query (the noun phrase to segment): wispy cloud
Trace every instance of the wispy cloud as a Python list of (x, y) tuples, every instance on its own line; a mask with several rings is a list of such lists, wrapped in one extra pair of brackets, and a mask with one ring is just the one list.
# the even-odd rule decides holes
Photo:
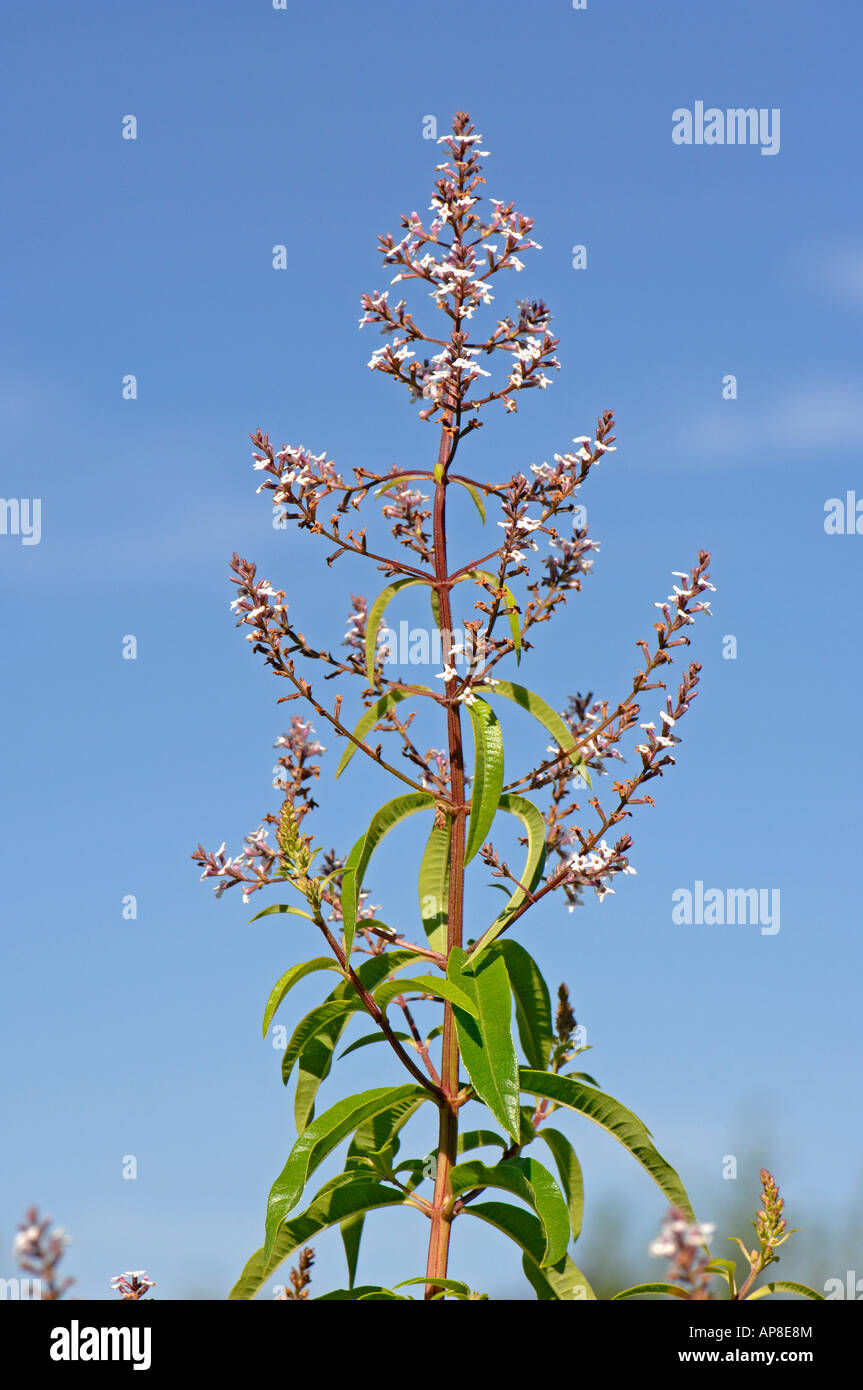
[(821, 264), (821, 273), (824, 285), (833, 296), (845, 304), (857, 309), (863, 309), (863, 245), (836, 250), (828, 254)]
[(695, 463), (700, 458), (715, 460), (721, 456), (725, 463), (747, 460), (768, 450), (792, 457), (836, 448), (863, 449), (863, 386), (856, 384), (823, 384), (801, 383), (799, 387), (776, 394), (756, 404), (748, 404), (743, 400), (726, 402), (711, 412), (691, 419), (683, 425), (677, 441), (678, 449)]

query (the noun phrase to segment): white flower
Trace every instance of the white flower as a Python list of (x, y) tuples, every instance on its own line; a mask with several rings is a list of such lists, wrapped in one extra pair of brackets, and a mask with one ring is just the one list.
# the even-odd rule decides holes
[(22, 1256), (30, 1253), (38, 1241), (40, 1236), (40, 1229), (37, 1225), (32, 1225), (25, 1230), (18, 1233), (14, 1240), (14, 1251), (16, 1256)]
[(436, 678), (447, 681), (456, 677), (458, 672), (454, 666), (445, 664), (442, 672), (436, 674)]
[(689, 1227), (685, 1236), (685, 1243), (690, 1246), (696, 1246), (708, 1243), (716, 1229), (716, 1223), (703, 1222), (701, 1223), (696, 1223)]

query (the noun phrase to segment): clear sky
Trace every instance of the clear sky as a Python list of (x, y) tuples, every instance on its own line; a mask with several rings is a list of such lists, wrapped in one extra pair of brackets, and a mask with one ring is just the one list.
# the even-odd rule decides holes
[[(618, 446), (583, 494), (600, 552), (592, 579), (521, 669), (560, 709), (571, 691), (621, 697), (671, 575), (712, 549), (715, 618), (692, 629), (703, 689), (685, 721), (677, 765), (631, 824), (637, 875), (570, 917), (558, 900), (529, 919), (523, 938), (555, 983), (566, 979), (593, 1048), (587, 1069), (645, 1119), (706, 1220), (756, 1204), (758, 1165), (773, 1166), (799, 1225), (797, 1275), (845, 1275), (843, 1235), (861, 1218), (859, 808), (860, 580), (863, 536), (825, 533), (825, 504), (863, 486), (863, 246), (859, 143), (860, 6), (848, 0), (697, 4), (488, 0), (447, 7), (255, 0), (66, 6), (53, 0), (7, 13), (3, 73), (5, 331), (0, 362), (3, 499), (41, 499), (41, 539), (0, 534), (3, 815), (0, 1274), (11, 1274), (14, 1224), (35, 1201), (73, 1234), (67, 1265), (86, 1297), (103, 1297), (112, 1274), (147, 1267), (163, 1297), (222, 1296), (262, 1236), (266, 1193), (292, 1142), (292, 1108), (259, 1018), (273, 980), (319, 944), (273, 918), (254, 925), (236, 892), (217, 902), (188, 857), (197, 842), (234, 849), (275, 804), (272, 745), (286, 718), (277, 683), (251, 654), (229, 615), (228, 559), (236, 548), (287, 592), (297, 624), (326, 645), (340, 641), (350, 592), (375, 592), (381, 577), (342, 566), (321, 574), (322, 552), (307, 538), (273, 530), (250, 463), (249, 430), (330, 453), (341, 467), (429, 463), (437, 434), (366, 360), (381, 338), (357, 331), (360, 292), (385, 287), (375, 236), (429, 200), (438, 148), (423, 137), (423, 119), (468, 108), (489, 149), (488, 191), (533, 216), (542, 250), (499, 292), (546, 298), (554, 313), (563, 369), (548, 392), (524, 394), (520, 412), (466, 442), (464, 465), (491, 480), (563, 451), (608, 406), (618, 413)], [(660, 1193), (612, 1140), (569, 1117), (587, 1179), (586, 1274), (610, 1224), (621, 1228), (632, 1282), (660, 1272), (644, 1251), (665, 1210)], [(694, 885), (781, 891), (781, 929), (674, 924), (671, 894)], [(673, 112), (696, 106), (780, 111), (779, 149), (673, 142)], [(333, 791), (334, 743), (326, 735), (320, 836), (345, 850), (389, 789), (354, 765)], [(382, 1281), (421, 1272), (423, 1222), (402, 1214), (372, 1218), (360, 1276)], [(496, 1233), (461, 1222), (452, 1273), (501, 1296), (519, 1289), (519, 1260)], [(373, 874), (374, 901), (414, 912), (408, 833)], [(328, 1099), (379, 1079), (387, 1063), (360, 1052), (329, 1082)], [(320, 1289), (344, 1280), (338, 1235), (319, 1241)], [(456, 548), (486, 548), (469, 505), (456, 518)], [(534, 745), (512, 724), (512, 757)], [(736, 1183), (721, 1178), (727, 1154), (741, 1163)], [(137, 117), (137, 140), (121, 138), (125, 116)], [(137, 921), (121, 915), (126, 894), (137, 897)], [(287, 270), (271, 266), (276, 244), (287, 247)], [(137, 400), (122, 398), (126, 375), (137, 377)]]

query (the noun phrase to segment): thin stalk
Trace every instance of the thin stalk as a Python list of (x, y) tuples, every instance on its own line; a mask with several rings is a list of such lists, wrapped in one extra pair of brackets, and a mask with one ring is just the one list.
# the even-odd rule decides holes
[[(437, 1164), (426, 1274), (429, 1280), (445, 1278), (447, 1270), (451, 1226), (449, 1174), (457, 1159), (459, 1052), (452, 1007), (445, 1004), (441, 1061), (441, 1090)], [(465, 784), (460, 709), (455, 699), (457, 680), (453, 678), (447, 681), (447, 729), (451, 779), (450, 866), (447, 943), (447, 957), (462, 941), (465, 828)], [(433, 519), (435, 583), (439, 598), (444, 664), (451, 665), (452, 620), (446, 550), (446, 504), (447, 468), (454, 455), (453, 413), (450, 409), (443, 423), (439, 453)], [(425, 1298), (431, 1300), (435, 1291), (433, 1283), (426, 1285)]]

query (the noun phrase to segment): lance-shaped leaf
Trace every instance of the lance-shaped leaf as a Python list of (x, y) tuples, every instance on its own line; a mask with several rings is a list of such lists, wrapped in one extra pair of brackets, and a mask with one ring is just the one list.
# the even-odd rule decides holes
[(314, 1117), (315, 1100), (320, 1086), (330, 1073), (336, 1048), (352, 1017), (352, 1011), (336, 1016), (320, 1027), (303, 1048), (297, 1061), (294, 1112), (297, 1134), (302, 1133)]
[(251, 1300), (285, 1259), (328, 1227), (341, 1223), (357, 1213), (365, 1213), (382, 1207), (406, 1205), (404, 1194), (397, 1189), (363, 1177), (352, 1177), (339, 1185), (327, 1184), (312, 1201), (306, 1211), (281, 1225), (270, 1250), (262, 1247), (251, 1256), (229, 1295), (230, 1300)]
[(453, 1166), (450, 1176), (452, 1194), (457, 1198), (476, 1188), (492, 1187), (502, 1189), (521, 1199), (533, 1208), (543, 1228), (544, 1246), (540, 1262), (542, 1266), (556, 1263), (564, 1257), (569, 1239), (569, 1220), (566, 1204), (560, 1190), (548, 1170), (534, 1158), (520, 1157), (504, 1160), (493, 1166), (487, 1165), (477, 1158)]
[(346, 861), (342, 881), (341, 894), (346, 956), (351, 954), (356, 927), (358, 905), (365, 873), (372, 855), (381, 841), (394, 827), (411, 814), (434, 807), (434, 798), (428, 793), (412, 792), (389, 801), (379, 808), (372, 817), (367, 830), (354, 845)]
[(357, 1129), (348, 1151), (348, 1159), (367, 1154), (378, 1153), (388, 1146), (397, 1145), (399, 1132), (427, 1098), (424, 1090), (413, 1087), (413, 1094), (402, 1095), (385, 1109), (377, 1111), (363, 1122)]
[[(389, 1041), (381, 1031), (364, 1035), (352, 1043), (339, 1054), (339, 1060), (355, 1051), (374, 1044)], [(411, 1034), (393, 1030), (393, 1035), (397, 1040), (411, 1042)]]
[(486, 701), (476, 698), (468, 708), (474, 733), (475, 756), (470, 815), (465, 853), (465, 864), (469, 863), (483, 844), (499, 807), (504, 778), (504, 752), (502, 734), (498, 720)]
[(746, 1301), (753, 1301), (774, 1293), (791, 1293), (810, 1300), (825, 1301), (824, 1295), (805, 1285), (791, 1281), (784, 1280), (771, 1282), (760, 1287), (746, 1297)]
[(521, 1089), (534, 1096), (550, 1100), (584, 1115), (616, 1138), (648, 1172), (672, 1205), (681, 1208), (691, 1221), (695, 1220), (689, 1197), (678, 1174), (657, 1151), (643, 1122), (619, 1102), (606, 1094), (572, 1078), (523, 1068), (520, 1073)]
[(312, 973), (324, 970), (341, 970), (337, 963), (332, 957), (318, 957), (293, 966), (279, 978), (269, 996), (265, 1010), (263, 1021), (263, 1036), (266, 1037), (269, 1026), (279, 1006), (288, 993), (299, 980)]
[[(517, 664), (520, 664), (522, 647), (519, 611), (514, 597), (509, 587), (495, 575), (486, 570), (471, 570), (469, 577), (474, 578), (480, 577), (488, 583), (494, 591), (503, 590), (503, 606), (507, 610), (506, 615), (508, 620), (513, 641)], [(503, 681), (499, 684), (509, 684)], [(477, 685), (476, 690), (482, 688)]]
[(355, 1287), (351, 1289), (335, 1289), (310, 1301), (411, 1301), (403, 1296), (397, 1295), (382, 1286), (365, 1285)]
[(652, 1282), (634, 1286), (613, 1295), (610, 1301), (619, 1301), (643, 1295), (652, 1295), (661, 1294), (683, 1299), (687, 1299), (690, 1295), (683, 1289), (670, 1283), (660, 1282)]
[(555, 1265), (542, 1268), (526, 1251), (521, 1259), (525, 1274), (535, 1291), (539, 1301), (596, 1301), (596, 1296), (586, 1277), (567, 1254)]
[(309, 913), (292, 905), (284, 904), (272, 904), (254, 915), (250, 920), (250, 924), (264, 917), (275, 914), (287, 914), (296, 915), (314, 922), (314, 917)]
[[(352, 967), (362, 985), (372, 993), (387, 976), (395, 973), (411, 963), (426, 963), (424, 958), (407, 948), (400, 948), (367, 958), (360, 964)], [(353, 996), (355, 988), (349, 979), (336, 986), (330, 998), (343, 998)]]
[(358, 1259), (365, 1221), (365, 1213), (361, 1211), (354, 1213), (344, 1221), (340, 1223), (340, 1231), (348, 1269), (349, 1288), (353, 1289), (355, 1281)]
[(461, 1053), (473, 1088), (505, 1130), (517, 1141), (520, 1133), (518, 1065), (511, 1033), (511, 998), (508, 975), (502, 957), (488, 955), (466, 969), (467, 957), (461, 948), (454, 947), (449, 955), (447, 977), (471, 998), (476, 1011), (475, 1017), (454, 1005), (454, 1014)]
[(282, 1171), (272, 1186), (268, 1199), (266, 1229), (265, 1250), (268, 1260), (273, 1250), (280, 1225), (299, 1199), (310, 1175), (337, 1145), (367, 1119), (391, 1106), (401, 1099), (411, 1097), (427, 1099), (426, 1089), (412, 1085), (378, 1088), (344, 1098), (314, 1120), (297, 1139)]
[(582, 1226), (584, 1202), (583, 1176), (580, 1163), (570, 1142), (561, 1132), (544, 1124), (537, 1132), (537, 1137), (545, 1141), (549, 1148), (555, 1161), (568, 1208), (573, 1241), (578, 1239)]
[(487, 1202), (472, 1202), (464, 1208), (462, 1215), (470, 1215), (495, 1227), (511, 1239), (533, 1258), (538, 1267), (543, 1257), (546, 1244), (545, 1234), (541, 1222), (533, 1213), (507, 1203), (491, 1201)]
[[(387, 1109), (375, 1114), (357, 1128), (347, 1152), (346, 1164), (359, 1171), (365, 1160), (381, 1155), (385, 1150), (390, 1156), (390, 1165), (399, 1145), (398, 1134), (422, 1103), (422, 1097), (404, 1097)], [(365, 1222), (365, 1213), (361, 1211), (351, 1215), (340, 1227), (348, 1270), (349, 1286), (354, 1287), (357, 1263)], [(364, 1176), (387, 1180), (393, 1175), (389, 1172), (366, 1173)]]
[[(302, 1048), (297, 1063), (297, 1078), (294, 1110), (297, 1132), (302, 1133), (313, 1117), (316, 1096), (321, 1084), (330, 1073), (335, 1051), (355, 1009), (335, 1016), (320, 1026)], [(383, 953), (365, 960), (355, 971), (361, 981), (371, 992), (389, 975), (403, 968), (410, 963), (421, 963), (422, 959), (409, 950), (402, 949)], [(328, 997), (325, 1003), (358, 999), (353, 985), (349, 980), (343, 980)], [(387, 1041), (382, 1033), (372, 1035), (375, 1040)]]
[(427, 975), (388, 981), (376, 989), (374, 994), (375, 1002), (384, 1010), (398, 995), (409, 992), (434, 995), (459, 1007), (462, 1011), (478, 1019), (478, 1009), (473, 999), (460, 987), (449, 980), (436, 976)]
[[(390, 708), (407, 698), (412, 692), (394, 690), (385, 694), (379, 699), (363, 714), (353, 731), (354, 738), (360, 741), (364, 740), (366, 735)], [(350, 741), (341, 758), (336, 771), (336, 777), (340, 776), (358, 749), (358, 744)]]
[(438, 1290), (454, 1293), (466, 1298), (470, 1298), (471, 1292), (470, 1287), (461, 1281), (443, 1278), (435, 1278), (430, 1280), (428, 1276), (424, 1275), (401, 1281), (394, 1286), (396, 1289), (413, 1285), (425, 1285), (431, 1282)]
[(446, 953), (448, 912), (450, 848), (450, 817), (446, 817), (446, 823), (444, 827), (433, 826), (422, 860), (419, 874), (418, 889), (421, 916), (423, 927), (431, 948), (441, 953)]
[(521, 1044), (530, 1067), (541, 1070), (547, 1069), (554, 1038), (549, 991), (538, 965), (521, 944), (511, 939), (497, 943), (495, 948), (503, 957), (509, 976), (516, 1008), (516, 1021)]
[(485, 507), (480, 493), (478, 489), (470, 483), (465, 480), (458, 478), (454, 478), (450, 480), (458, 483), (466, 489), (470, 495), (484, 524), (486, 519)]
[[(518, 684), (499, 679), (493, 686), (476, 685), (474, 689), (476, 693), (502, 696), (509, 699), (533, 715), (553, 737), (562, 751), (573, 748), (575, 737), (560, 715), (536, 693)], [(592, 786), (590, 771), (579, 752), (571, 751), (568, 756), (574, 767), (578, 770), (588, 786)]]
[[(527, 858), (520, 882), (525, 885), (529, 892), (533, 891), (541, 880), (545, 865), (546, 853), (545, 837), (546, 827), (542, 815), (536, 806), (526, 798), (507, 792), (500, 799), (500, 809), (511, 813), (521, 820), (527, 834), (528, 843)], [(478, 956), (508, 925), (515, 911), (524, 903), (526, 895), (523, 887), (517, 887), (502, 910), (471, 950), (472, 958)]]
[(289, 1041), (282, 1060), (282, 1081), (287, 1085), (295, 1063), (308, 1042), (325, 1027), (334, 1020), (346, 1019), (349, 1014), (364, 1007), (356, 994), (353, 999), (343, 999), (326, 1002), (311, 1010), (297, 1025)]
[(414, 578), (403, 578), (386, 587), (377, 598), (368, 613), (366, 628), (366, 672), (370, 683), (374, 682), (378, 632), (386, 609), (390, 601), (400, 590), (417, 585), (426, 581)]
[(481, 1129), (472, 1131), (466, 1131), (458, 1135), (457, 1152), (461, 1154), (478, 1148), (489, 1147), (498, 1147), (505, 1150), (508, 1145), (508, 1141), (494, 1131)]

